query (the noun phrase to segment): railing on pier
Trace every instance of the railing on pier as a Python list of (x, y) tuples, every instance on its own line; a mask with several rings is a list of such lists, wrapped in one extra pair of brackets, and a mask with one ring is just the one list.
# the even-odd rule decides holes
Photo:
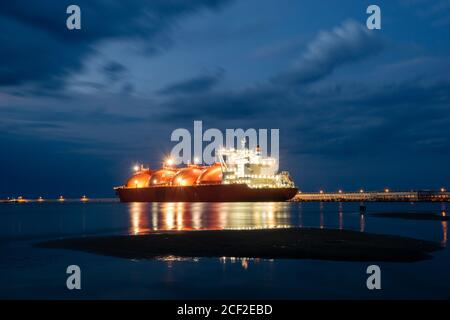
[(299, 192), (293, 199), (293, 201), (386, 201), (409, 202), (432, 201), (450, 201), (450, 192), (432, 191), (396, 191), (382, 192), (373, 191), (369, 192), (325, 192), (311, 193)]

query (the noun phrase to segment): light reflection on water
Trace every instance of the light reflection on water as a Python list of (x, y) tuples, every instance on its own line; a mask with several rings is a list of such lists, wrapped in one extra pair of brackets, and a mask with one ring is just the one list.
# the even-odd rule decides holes
[[(186, 231), (193, 230), (211, 230), (267, 228), (292, 227), (293, 226), (290, 222), (290, 208), (288, 203), (183, 203), (132, 203), (128, 204), (128, 209), (130, 224), (130, 228), (129, 233), (135, 235), (148, 233), (153, 231), (170, 230)], [(299, 215), (301, 219), (301, 210), (299, 210)]]
[[(243, 269), (247, 270), (251, 264), (258, 264), (263, 261), (267, 263), (273, 263), (274, 259), (248, 258), (250, 257), (223, 257), (217, 258), (221, 264), (225, 265), (229, 264), (230, 265), (240, 265)], [(155, 259), (166, 263), (169, 268), (175, 263), (180, 262), (200, 262), (200, 258), (196, 257), (183, 257), (171, 255), (162, 256)]]
[[(258, 203), (180, 203), (133, 203), (127, 204), (130, 224), (129, 234), (134, 235), (144, 234), (157, 231), (178, 231), (235, 229), (239, 230), (292, 227), (305, 227), (301, 203), (296, 208), (296, 212), (292, 212), (292, 203), (282, 202)], [(345, 229), (344, 203), (338, 203), (336, 214), (336, 225), (326, 223), (334, 217), (325, 211), (324, 203), (319, 203), (318, 221), (316, 225), (306, 225), (310, 227)], [(358, 221), (358, 227), (352, 229), (366, 232), (367, 226), (367, 218), (365, 214), (355, 212), (350, 218)], [(441, 244), (446, 247), (448, 230), (446, 221), (441, 221)], [(446, 216), (446, 207), (444, 202), (441, 206), (441, 215)]]
[[(129, 233), (133, 235), (138, 235), (158, 231), (163, 231), (174, 230), (179, 231), (202, 230), (245, 229), (290, 227), (294, 226), (289, 221), (291, 208), (288, 203), (171, 203), (137, 203), (128, 204), (128, 209), (130, 221), (130, 228)], [(240, 264), (243, 269), (248, 269), (249, 265), (259, 263), (261, 259), (241, 257), (222, 257), (218, 259), (223, 265), (230, 264)], [(159, 259), (170, 265), (175, 262), (186, 261), (185, 257), (167, 256)], [(189, 259), (189, 261), (198, 262), (198, 259)], [(299, 211), (299, 218), (301, 222), (301, 208)], [(264, 259), (264, 261), (273, 262), (273, 260), (268, 260)], [(321, 215), (323, 217), (323, 211)]]

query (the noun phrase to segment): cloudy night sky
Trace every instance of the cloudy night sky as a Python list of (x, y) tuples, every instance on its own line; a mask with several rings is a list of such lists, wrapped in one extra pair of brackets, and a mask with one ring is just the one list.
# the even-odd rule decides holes
[[(141, 161), (155, 168), (176, 143), (170, 141), (170, 133), (177, 128), (193, 129), (193, 120), (202, 120), (204, 128), (280, 128), (280, 167), (289, 171), (301, 190), (374, 189), (435, 189), (450, 185), (450, 1), (443, 0), (339, 1), (279, 0), (203, 0), (53, 1), (16, 0), (0, 2), (0, 198), (22, 195), (32, 197), (81, 196), (113, 196), (112, 187), (123, 183), (134, 163)], [(371, 4), (380, 5), (382, 13), (382, 30), (366, 29), (366, 7)], [(66, 7), (75, 3), (81, 7), (81, 30), (69, 31), (66, 27)]]

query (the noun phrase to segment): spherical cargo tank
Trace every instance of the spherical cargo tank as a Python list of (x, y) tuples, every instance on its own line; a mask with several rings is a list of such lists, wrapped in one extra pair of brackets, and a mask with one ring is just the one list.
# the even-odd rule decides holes
[(196, 183), (201, 185), (204, 184), (220, 184), (222, 181), (222, 169), (220, 163), (215, 163), (215, 164), (208, 167), (204, 170), (198, 178)]
[(203, 172), (204, 168), (199, 166), (188, 166), (188, 167), (180, 169), (173, 178), (172, 181), (172, 185), (177, 186), (190, 186), (195, 184), (198, 178), (202, 172)]
[(141, 170), (128, 179), (126, 183), (126, 187), (129, 188), (139, 188), (148, 187), (150, 178), (152, 174), (153, 173), (149, 170)]
[(163, 168), (158, 170), (154, 171), (150, 178), (149, 185), (152, 186), (170, 185), (174, 176), (176, 175), (177, 171), (177, 169), (171, 168)]

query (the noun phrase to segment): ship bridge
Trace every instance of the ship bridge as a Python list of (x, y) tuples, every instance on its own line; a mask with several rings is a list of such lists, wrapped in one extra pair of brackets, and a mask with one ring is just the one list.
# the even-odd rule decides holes
[(223, 148), (219, 149), (217, 156), (222, 169), (222, 179), (224, 184), (229, 184), (244, 183), (253, 188), (271, 187), (275, 188), (284, 187), (294, 187), (294, 183), (287, 172), (282, 172), (278, 175), (278, 161), (272, 157), (263, 157), (259, 145), (254, 149), (250, 149), (246, 147), (245, 138), (241, 142), (241, 149), (227, 148)]

